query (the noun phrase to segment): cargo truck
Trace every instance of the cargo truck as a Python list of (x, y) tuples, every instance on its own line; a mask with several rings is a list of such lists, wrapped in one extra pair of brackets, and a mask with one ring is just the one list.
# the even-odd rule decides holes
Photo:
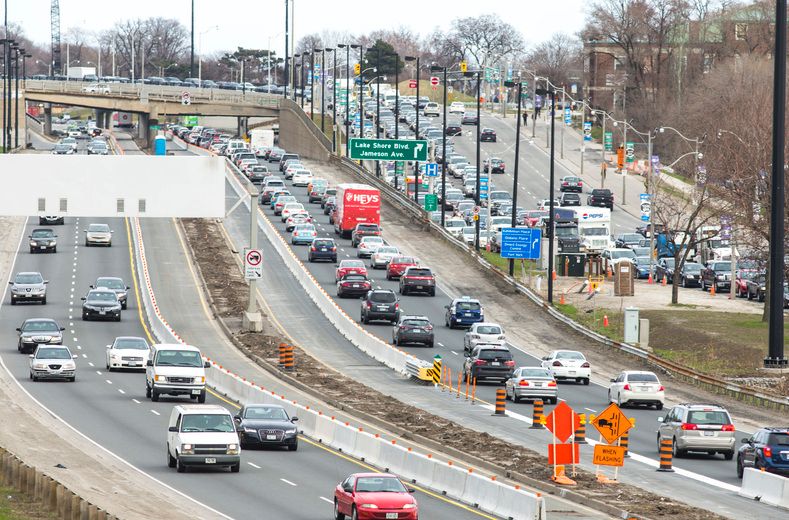
[(376, 224), (380, 225), (380, 210), (381, 198), (379, 190), (368, 185), (353, 183), (346, 183), (337, 185), (336, 205), (333, 215), (334, 232), (346, 238), (350, 236), (357, 224), (362, 223)]
[(578, 233), (580, 240), (581, 252), (592, 253), (600, 253), (606, 249), (614, 247), (614, 243), (611, 238), (611, 210), (607, 208), (584, 206), (579, 206), (571, 209), (575, 212), (578, 228)]
[(257, 156), (262, 156), (264, 148), (272, 148), (274, 145), (274, 129), (266, 129), (258, 128), (249, 131), (251, 149)]

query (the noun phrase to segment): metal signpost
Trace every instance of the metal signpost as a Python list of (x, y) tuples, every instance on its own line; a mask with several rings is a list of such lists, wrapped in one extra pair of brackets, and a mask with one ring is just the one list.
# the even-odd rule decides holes
[(403, 140), (381, 139), (350, 138), (350, 158), (357, 160), (400, 161), (412, 161), (423, 162), (427, 160), (428, 154), (428, 146), (426, 140)]

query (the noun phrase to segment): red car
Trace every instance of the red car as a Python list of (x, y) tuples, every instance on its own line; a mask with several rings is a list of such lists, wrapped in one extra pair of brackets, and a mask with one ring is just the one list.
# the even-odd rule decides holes
[(365, 264), (362, 260), (348, 259), (344, 259), (338, 264), (335, 275), (335, 281), (338, 281), (348, 274), (358, 274), (363, 275), (366, 277), (368, 274)]
[(372, 473), (358, 473), (350, 476), (335, 488), (334, 507), (335, 519), (344, 520), (346, 516), (360, 520), (374, 520), (390, 518), (396, 518), (400, 520), (418, 520), (418, 505), (415, 499), (411, 494), (414, 490), (406, 487), (395, 475)]
[(391, 259), (387, 266), (387, 271), (386, 276), (387, 280), (392, 280), (401, 276), (405, 272), (406, 268), (419, 265), (418, 259), (413, 257), (401, 256), (396, 256)]

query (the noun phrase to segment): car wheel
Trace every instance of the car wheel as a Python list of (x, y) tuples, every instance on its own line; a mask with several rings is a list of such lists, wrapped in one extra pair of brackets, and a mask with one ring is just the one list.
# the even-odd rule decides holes
[(586, 386), (588, 386), (590, 383), (590, 379), (588, 378), (584, 378), (583, 380), (583, 384)]
[(743, 478), (744, 473), (744, 469), (742, 459), (739, 455), (737, 459), (736, 467), (737, 477), (741, 479)]
[(240, 462), (230, 466), (230, 469), (231, 473), (239, 473), (240, 471)]
[(426, 345), (430, 348), (434, 348), (434, 342), (432, 341)]
[(32, 246), (30, 249), (30, 254), (35, 254), (35, 250)]
[(334, 516), (335, 520), (343, 520), (345, 519), (345, 515), (339, 512), (339, 509), (338, 502), (335, 498), (334, 503)]
[(115, 319), (114, 321), (119, 322), (121, 321), (121, 315), (119, 314)]
[(732, 460), (734, 457), (734, 451), (728, 451), (723, 453), (724, 459), (728, 461)]
[(122, 310), (126, 310), (127, 308), (128, 303), (127, 302), (123, 302), (122, 305)]
[(167, 445), (167, 456), (168, 468), (172, 468), (176, 467), (176, 459), (170, 454), (169, 449), (169, 445)]
[(42, 300), (42, 305), (46, 305), (47, 301), (46, 297), (45, 296)]
[(368, 322), (364, 314), (362, 313), (360, 316), (360, 322), (363, 324), (367, 324)]
[(387, 281), (391, 281), (392, 280), (391, 276), (387, 273), (386, 278)]
[(750, 301), (754, 300), (753, 299), (752, 295), (749, 289), (747, 292), (747, 299)]
[(611, 392), (609, 389), (608, 394), (608, 401), (609, 403), (613, 403), (614, 402), (612, 398)]
[(662, 410), (664, 406), (663, 403), (659, 403), (655, 405), (655, 409), (658, 410)]
[(36, 377), (34, 376), (33, 376), (32, 372), (29, 372), (29, 379), (35, 381), (36, 381)]
[(355, 506), (353, 506), (352, 510), (351, 519), (354, 520), (358, 520), (358, 515), (357, 510)]
[(146, 398), (150, 398), (152, 397), (152, 393), (151, 388), (150, 386), (146, 384), (146, 390), (145, 394)]
[(288, 450), (291, 451), (297, 451), (298, 449), (298, 444), (297, 442), (293, 444), (288, 446)]
[(429, 295), (432, 297), (436, 296), (435, 295), (435, 289), (431, 289), (433, 290), (430, 290)]
[(53, 247), (52, 252), (52, 253), (56, 253), (57, 251), (57, 247)]
[(179, 456), (176, 459), (176, 471), (179, 473), (183, 473), (186, 471), (186, 467), (182, 462)]
[(67, 379), (70, 382), (75, 382), (76, 380), (76, 376), (74, 376)]
[(683, 276), (681, 284), (683, 288), (687, 288), (687, 282), (685, 278)]
[(85, 243), (85, 247), (89, 247), (90, 245), (88, 241), (86, 239)]
[(13, 306), (17, 304), (16, 299), (12, 298), (11, 299), (11, 305)]
[(558, 397), (552, 397), (549, 402), (551, 403), (549, 404), (557, 404), (558, 400)]
[(158, 402), (160, 397), (160, 396), (159, 392), (155, 390), (151, 390), (151, 394), (150, 397), (153, 402)]
[(197, 396), (198, 403), (203, 404), (205, 403), (206, 399), (206, 390), (202, 390), (198, 397)]
[(672, 454), (673, 458), (677, 458), (684, 457), (685, 453), (686, 453), (685, 450), (682, 450), (677, 447), (677, 443), (676, 438), (672, 438)]

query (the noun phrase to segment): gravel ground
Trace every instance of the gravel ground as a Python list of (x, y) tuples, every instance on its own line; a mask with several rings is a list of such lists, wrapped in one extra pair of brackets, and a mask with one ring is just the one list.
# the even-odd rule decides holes
[[(540, 480), (549, 480), (551, 472), (545, 457), (533, 451), (502, 441), (487, 433), (474, 431), (377, 392), (333, 370), (295, 346), (296, 367), (292, 375), (299, 379), (309, 380), (309, 385), (317, 392), (337, 402), (354, 408), (445, 445), (471, 454), (512, 470)], [(208, 220), (188, 219), (183, 221), (188, 243), (205, 279), (208, 289), (218, 308), (219, 315), (224, 318), (236, 317), (246, 308), (245, 290), (236, 290), (245, 283), (217, 223)], [(605, 486), (597, 483), (592, 473), (580, 470), (576, 479), (578, 486), (574, 490), (616, 506), (635, 514), (650, 518), (680, 518), (695, 520), (723, 518), (709, 512), (683, 504), (630, 485)], [(235, 337), (245, 346), (246, 353), (276, 362), (279, 343), (287, 340), (278, 334), (272, 323), (264, 316), (265, 327), (262, 333), (235, 333)], [(551, 324), (535, 319), (535, 339), (550, 334)], [(520, 316), (517, 312), (511, 314), (512, 318)], [(458, 255), (448, 255), (449, 260)]]

